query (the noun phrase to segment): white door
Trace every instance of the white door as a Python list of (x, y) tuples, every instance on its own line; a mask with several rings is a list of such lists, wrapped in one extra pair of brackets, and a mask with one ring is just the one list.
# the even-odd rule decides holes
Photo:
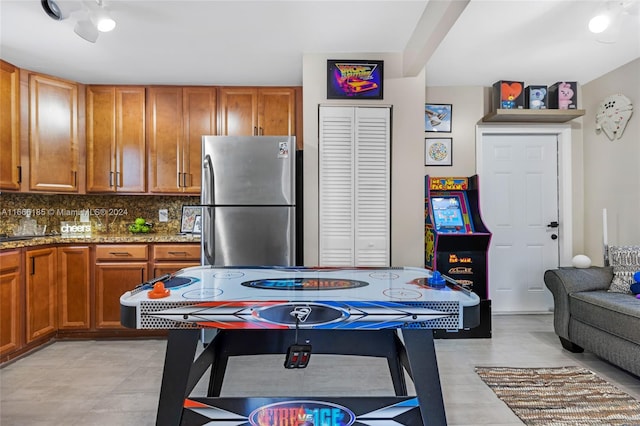
[(489, 291), (493, 312), (547, 312), (553, 308), (552, 295), (544, 285), (543, 276), (545, 270), (559, 267), (558, 186), (558, 136), (551, 134), (485, 134), (482, 139), (481, 150), (483, 169), (480, 179), (480, 203), (485, 224), (493, 234), (489, 252)]

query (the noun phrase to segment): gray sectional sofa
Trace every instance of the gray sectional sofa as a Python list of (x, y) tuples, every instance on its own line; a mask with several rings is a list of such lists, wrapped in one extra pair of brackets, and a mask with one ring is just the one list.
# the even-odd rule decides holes
[(608, 291), (613, 278), (613, 269), (609, 267), (593, 267), (581, 269), (569, 267), (545, 271), (544, 283), (554, 296), (554, 328), (564, 348), (573, 352), (580, 352), (586, 350), (635, 375), (640, 377), (640, 300), (633, 295)]

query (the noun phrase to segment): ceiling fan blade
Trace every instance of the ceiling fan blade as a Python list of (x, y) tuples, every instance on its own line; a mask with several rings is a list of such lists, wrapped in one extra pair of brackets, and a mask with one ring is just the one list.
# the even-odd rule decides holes
[(97, 29), (91, 21), (87, 19), (88, 20), (79, 20), (76, 24), (74, 28), (74, 32), (81, 37), (86, 40), (92, 43), (95, 43), (98, 37), (99, 33)]

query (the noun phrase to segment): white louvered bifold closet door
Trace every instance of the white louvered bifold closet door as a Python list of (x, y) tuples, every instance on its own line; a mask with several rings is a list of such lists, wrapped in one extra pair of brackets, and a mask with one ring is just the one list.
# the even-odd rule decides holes
[(386, 107), (328, 107), (320, 107), (319, 170), (319, 265), (324, 266), (389, 266), (390, 262), (390, 109)]

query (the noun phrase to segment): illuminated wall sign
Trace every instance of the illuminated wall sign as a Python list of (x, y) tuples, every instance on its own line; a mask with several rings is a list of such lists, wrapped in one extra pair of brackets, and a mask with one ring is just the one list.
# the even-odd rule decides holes
[(68, 222), (62, 221), (60, 225), (60, 229), (61, 237), (70, 238), (80, 238), (91, 237), (92, 227), (90, 222)]

